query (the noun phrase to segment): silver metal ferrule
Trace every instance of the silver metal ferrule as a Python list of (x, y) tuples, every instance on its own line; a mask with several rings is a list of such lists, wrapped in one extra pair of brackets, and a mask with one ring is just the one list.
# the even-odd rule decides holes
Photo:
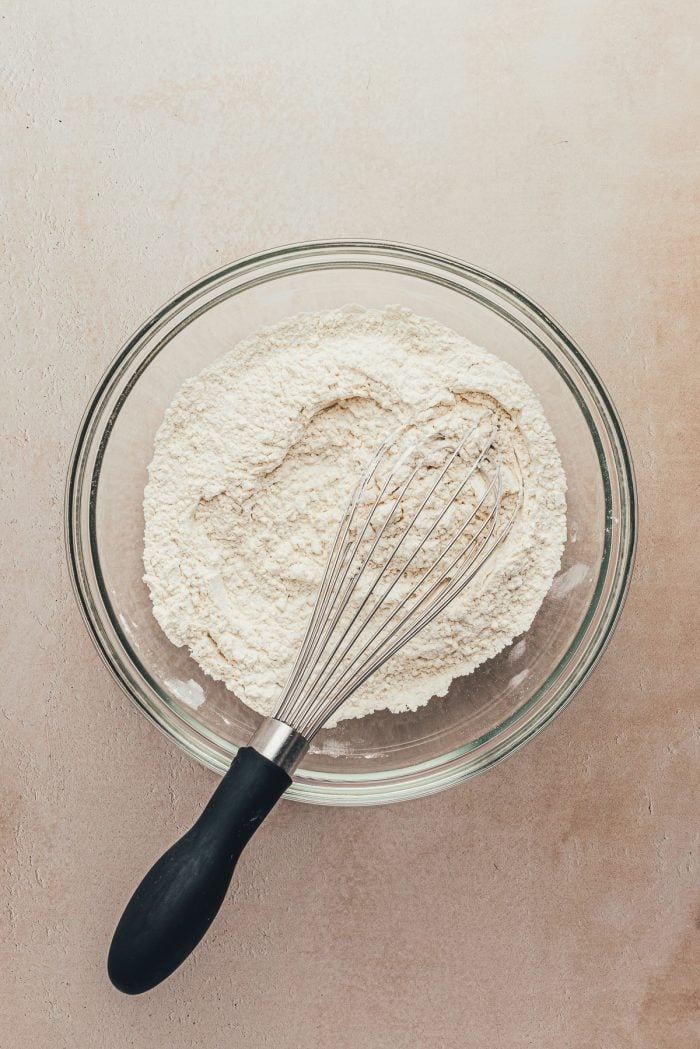
[(310, 744), (303, 736), (290, 726), (272, 717), (267, 717), (259, 726), (252, 737), (248, 745), (291, 776), (306, 753)]

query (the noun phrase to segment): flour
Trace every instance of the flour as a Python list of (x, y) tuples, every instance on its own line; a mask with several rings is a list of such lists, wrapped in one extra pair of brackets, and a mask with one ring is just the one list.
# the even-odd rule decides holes
[(399, 307), (376, 310), (348, 307), (333, 312), (301, 315), (254, 334), (180, 388), (158, 432), (145, 495), (145, 575), (157, 620), (173, 644), (186, 645), (205, 672), (226, 684), (245, 703), (264, 714), (273, 713), (306, 624), (340, 515), (371, 453), (394, 428), (427, 408), (440, 426), (470, 421), (485, 405), (508, 431), (522, 471), (523, 504), (511, 532), (478, 578), (441, 615), (352, 695), (332, 722), (386, 708), (396, 712), (414, 709), (446, 691), (454, 677), (468, 674), (528, 629), (558, 570), (566, 536), (565, 479), (552, 432), (532, 391), (515, 369), (444, 326)]

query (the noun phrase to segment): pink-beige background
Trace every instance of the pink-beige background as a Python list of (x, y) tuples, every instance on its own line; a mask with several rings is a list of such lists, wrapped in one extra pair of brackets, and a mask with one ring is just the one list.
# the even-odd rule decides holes
[[(690, 1049), (698, 1044), (697, 712), (699, 191), (700, 20), (694, 0), (521, 2), (225, 0), (95, 4), (82, 0), (5, 0), (2, 17), (3, 152), (5, 304), (2, 393), (3, 521), (0, 847), (2, 851), (0, 1046), (33, 1049), (217, 1049), (222, 1046), (287, 1049)], [(245, 253), (306, 238), (372, 236), (426, 245), (482, 265), (525, 289), (568, 327), (598, 369), (616, 401), (632, 444), (641, 505), (639, 556), (628, 605), (603, 663), (570, 707), (539, 739), (499, 768), (448, 793), (398, 807), (348, 811), (281, 804), (238, 867), (238, 891), (197, 953), (166, 985), (139, 1000), (122, 997), (107, 982), (104, 960), (115, 921), (144, 864), (189, 824), (216, 783), (149, 726), (114, 685), (90, 644), (70, 591), (63, 549), (62, 497), (68, 454), (85, 402), (122, 340), (166, 298), (202, 274)]]

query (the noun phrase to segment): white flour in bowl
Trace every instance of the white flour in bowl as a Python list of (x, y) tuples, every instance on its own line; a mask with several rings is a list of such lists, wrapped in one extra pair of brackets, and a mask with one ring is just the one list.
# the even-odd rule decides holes
[(252, 335), (180, 388), (159, 429), (145, 495), (145, 575), (157, 620), (173, 644), (186, 645), (201, 668), (262, 714), (272, 714), (305, 628), (340, 515), (371, 453), (397, 425), (429, 407), (439, 424), (472, 419), (487, 406), (508, 430), (522, 469), (524, 504), (509, 535), (474, 582), (435, 620), (351, 696), (330, 724), (385, 708), (401, 713), (446, 692), (453, 677), (468, 674), (528, 629), (558, 570), (566, 536), (565, 477), (552, 433), (535, 395), (514, 368), (440, 324), (399, 307), (376, 310), (348, 307), (335, 311), (294, 317)]

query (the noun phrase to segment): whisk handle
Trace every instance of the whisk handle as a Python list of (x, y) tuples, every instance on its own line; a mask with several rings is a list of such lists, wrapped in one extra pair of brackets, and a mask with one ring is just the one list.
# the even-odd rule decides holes
[(113, 985), (126, 994), (138, 994), (151, 989), (171, 974), (190, 954), (205, 934), (220, 908), (240, 854), (253, 834), (292, 782), (285, 771), (250, 747), (241, 748), (198, 820), (150, 869), (129, 901), (115, 931), (108, 957), (108, 972)]

